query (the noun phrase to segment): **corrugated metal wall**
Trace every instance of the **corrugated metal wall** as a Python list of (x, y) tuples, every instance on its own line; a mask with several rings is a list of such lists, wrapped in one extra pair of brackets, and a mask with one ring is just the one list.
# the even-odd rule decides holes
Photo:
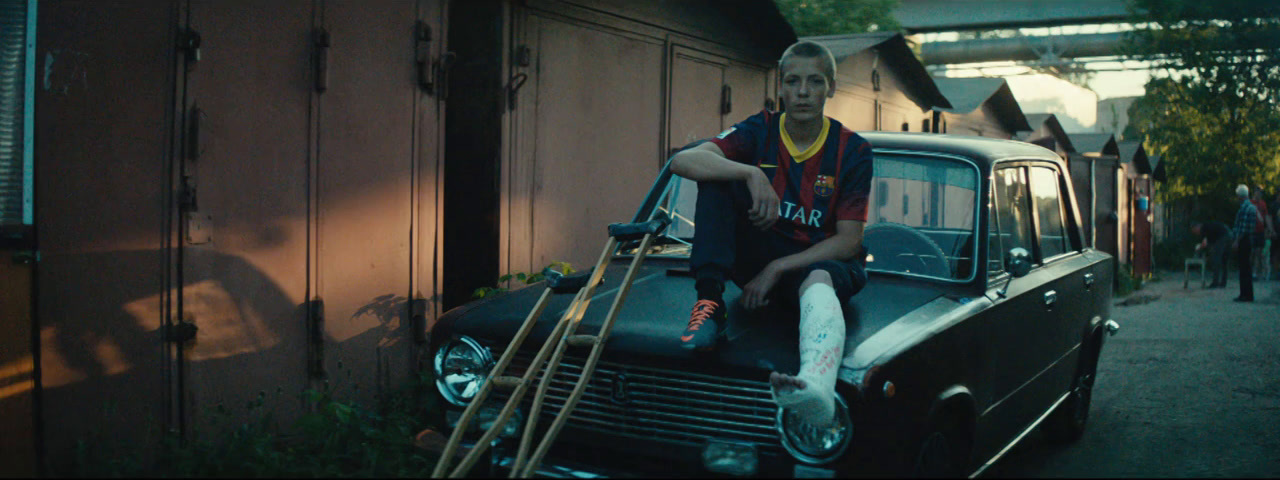
[[(44, 258), (38, 273), (44, 426), (53, 474), (63, 474), (77, 443), (85, 440), (97, 456), (152, 454), (160, 436), (171, 427), (198, 436), (212, 434), (209, 413), (223, 405), (238, 419), (263, 414), (243, 407), (261, 395), (282, 426), (302, 411), (301, 392), (330, 383), (338, 397), (369, 403), (421, 366), (423, 323), (410, 317), (410, 303), (421, 299), (428, 320), (437, 313), (439, 182), (443, 105), (422, 87), (416, 74), (421, 51), (433, 63), (444, 50), (444, 3), (439, 0), (280, 0), (173, 0), (131, 1), (42, 1), (40, 55), (46, 80), (38, 94), (38, 221)], [(198, 327), (191, 339), (177, 341), (181, 323)], [(420, 42), (418, 20), (432, 29), (432, 42)]]
[[(38, 59), (42, 79), (36, 94), (36, 220), (42, 257), (37, 269), (37, 303), (44, 435), (50, 462), (68, 463), (78, 442), (84, 442), (91, 454), (133, 454), (137, 445), (155, 442), (169, 423), (168, 382), (172, 375), (162, 334), (170, 288), (169, 178), (174, 90), (173, 55), (176, 3), (164, 0), (116, 2), (66, 0), (40, 3)], [(56, 468), (50, 474), (66, 474)]]

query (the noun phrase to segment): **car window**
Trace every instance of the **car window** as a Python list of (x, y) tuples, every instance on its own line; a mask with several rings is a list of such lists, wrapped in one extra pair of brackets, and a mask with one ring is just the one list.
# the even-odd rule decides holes
[(875, 155), (875, 180), (872, 185), (864, 243), (871, 254), (866, 267), (870, 270), (965, 280), (972, 277), (975, 251), (974, 237), (978, 171), (973, 164), (953, 158), (880, 152)]
[(1062, 203), (1059, 197), (1059, 178), (1057, 170), (1047, 167), (1032, 167), (1030, 170), (1031, 190), (1034, 200), (1038, 217), (1038, 231), (1042, 258), (1047, 259), (1068, 252), (1068, 244), (1063, 219), (1064, 219)]
[(995, 273), (1004, 271), (1003, 262), (1004, 252), (1017, 247), (1024, 248), (1029, 252), (1033, 251), (1031, 240), (1031, 223), (1030, 204), (1026, 187), (1024, 169), (1020, 167), (1011, 167), (996, 170), (993, 174), (993, 183), (992, 188), (994, 213), (991, 217), (992, 223), (990, 231), (989, 254), (988, 271)]

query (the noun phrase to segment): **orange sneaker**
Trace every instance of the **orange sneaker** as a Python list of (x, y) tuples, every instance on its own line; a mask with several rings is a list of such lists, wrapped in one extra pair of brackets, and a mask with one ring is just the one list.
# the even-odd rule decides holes
[(720, 325), (725, 320), (724, 307), (714, 300), (700, 299), (693, 307), (688, 325), (681, 337), (681, 346), (687, 350), (710, 350), (715, 347)]

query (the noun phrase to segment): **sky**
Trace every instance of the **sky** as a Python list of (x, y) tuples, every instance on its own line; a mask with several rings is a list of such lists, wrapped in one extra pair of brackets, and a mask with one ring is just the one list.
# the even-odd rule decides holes
[[(1098, 94), (1098, 100), (1110, 98), (1140, 96), (1144, 93), (1144, 86), (1153, 73), (1146, 68), (1147, 62), (1111, 60), (1112, 61), (1089, 61), (1086, 67), (1090, 69), (1100, 69), (1106, 71), (1096, 71), (1092, 80), (1088, 82), (1088, 87)], [(1103, 33), (1132, 30), (1134, 26), (1127, 24), (1097, 24), (1095, 25), (1072, 25), (1056, 27), (1019, 29), (1020, 33), (1027, 36), (1046, 36)], [(1026, 67), (1015, 66), (1013, 62), (991, 62), (991, 63), (963, 65), (963, 69), (949, 71), (946, 76), (993, 76), (1009, 78), (1032, 72)], [(957, 40), (958, 36), (954, 31), (919, 35), (919, 41), (923, 42), (934, 41), (941, 42)]]

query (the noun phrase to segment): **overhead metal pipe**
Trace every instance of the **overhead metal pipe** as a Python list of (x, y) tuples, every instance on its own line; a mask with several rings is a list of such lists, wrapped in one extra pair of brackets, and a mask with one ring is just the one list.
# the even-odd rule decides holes
[(1095, 57), (1119, 55), (1117, 48), (1123, 43), (1125, 32), (1082, 34), (1051, 36), (1021, 36), (1009, 38), (997, 38), (944, 42), (928, 42), (921, 45), (921, 61), (926, 65), (960, 64), (999, 61), (1026, 61), (1059, 58)]

